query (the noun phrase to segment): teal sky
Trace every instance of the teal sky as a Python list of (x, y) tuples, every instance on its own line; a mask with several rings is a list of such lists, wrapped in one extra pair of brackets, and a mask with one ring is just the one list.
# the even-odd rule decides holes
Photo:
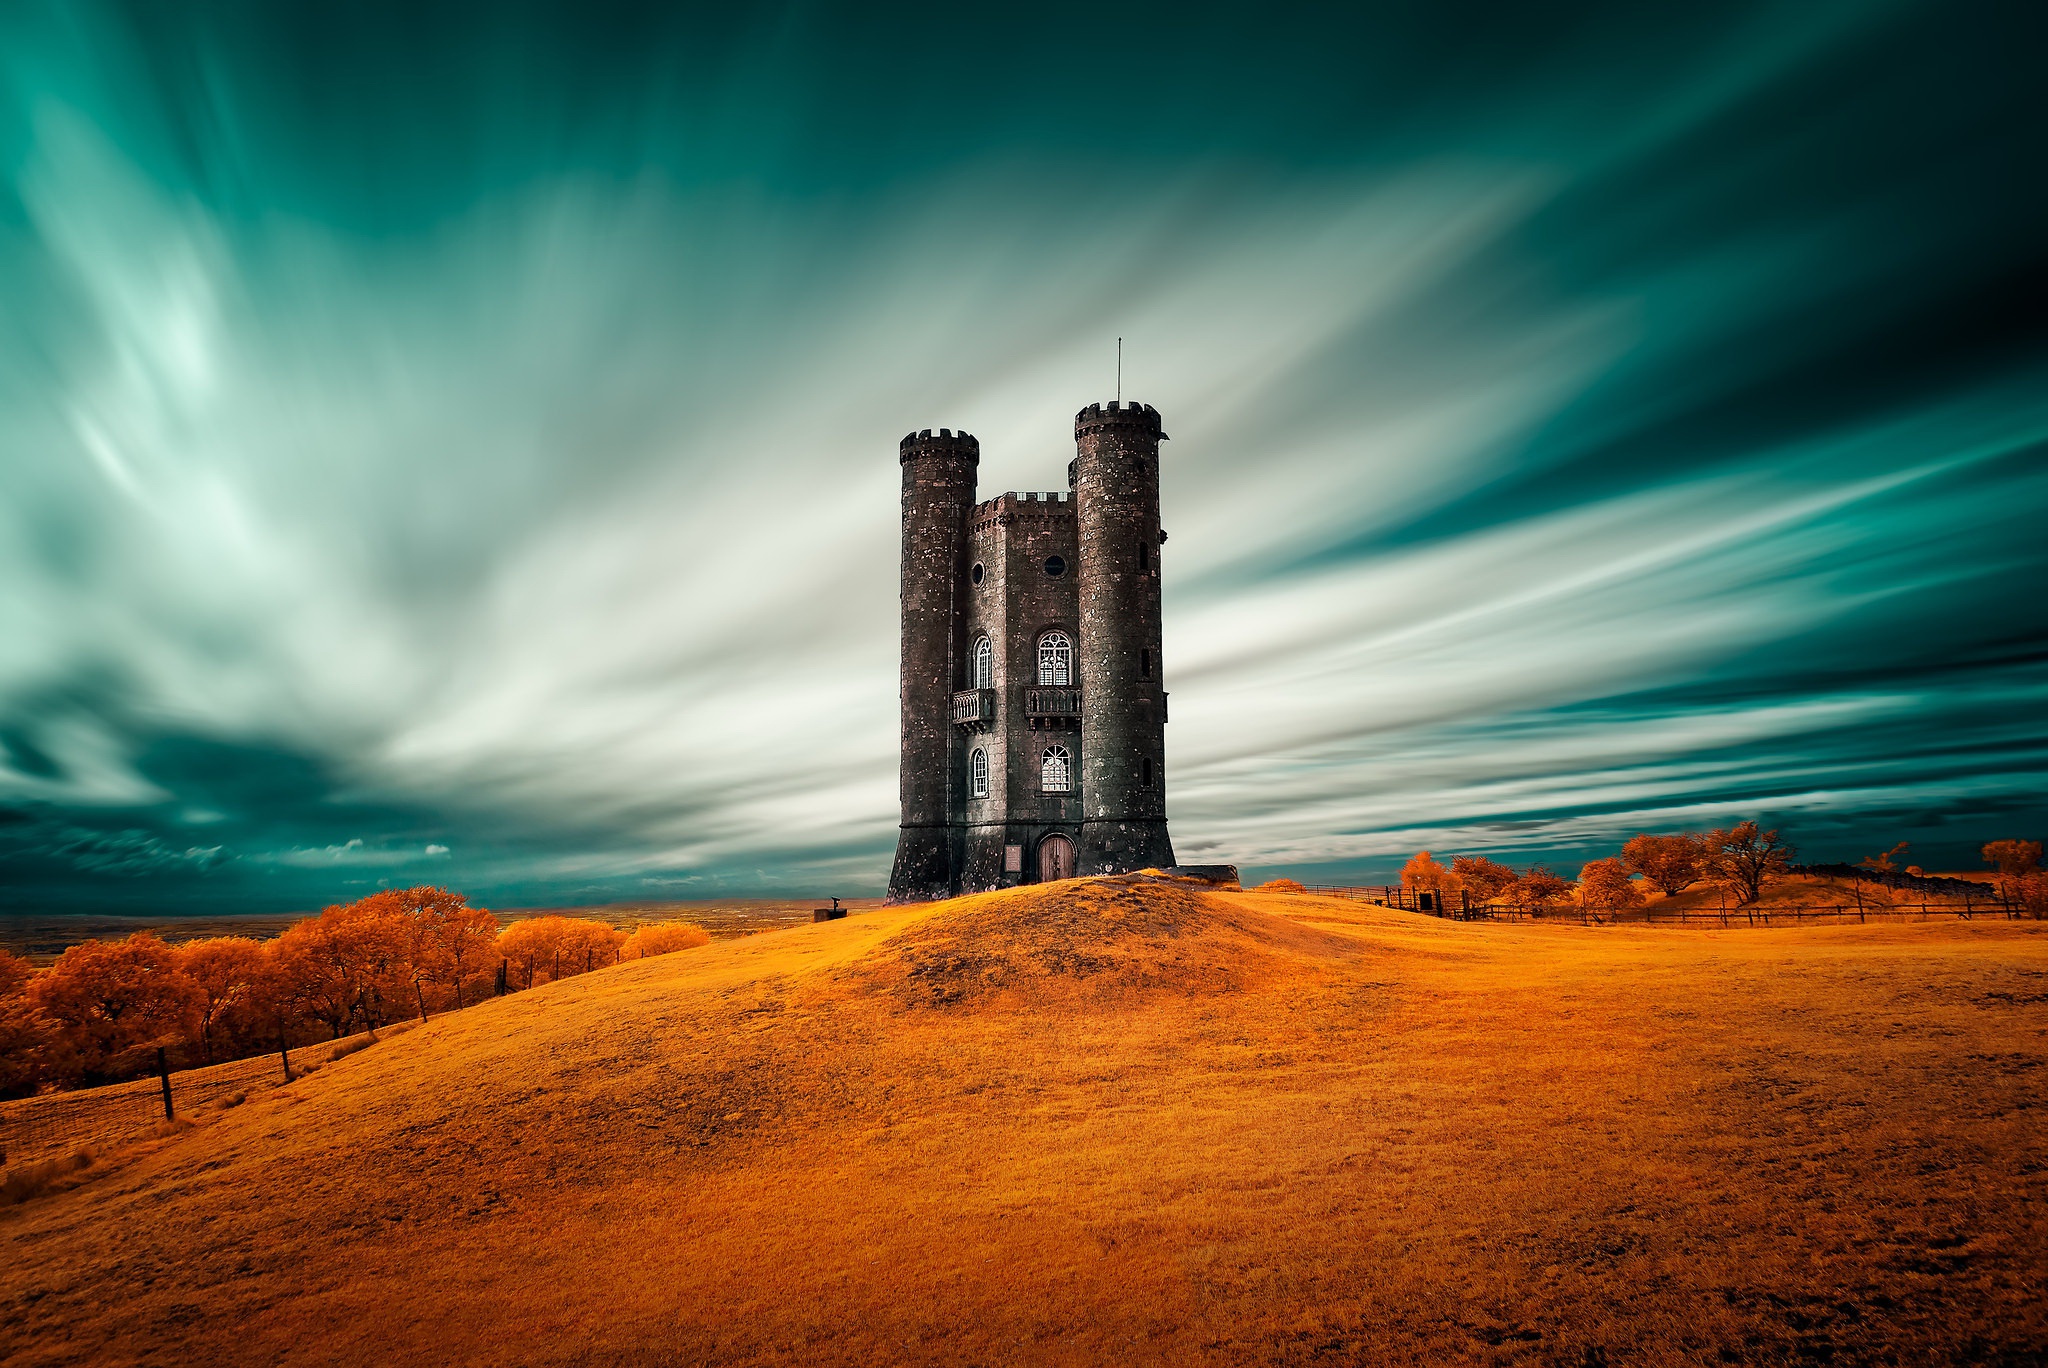
[(1382, 877), (1418, 846), (1571, 866), (1633, 833), (1765, 816), (1816, 859), (1857, 858), (1905, 838), (1921, 864), (1967, 866), (1982, 840), (2048, 831), (2048, 104), (2042, 20), (1990, 3), (906, 10), (810, 5), (746, 8), (17, 3), (0, 10), (0, 911), (251, 911), (314, 907), (391, 883), (446, 882), (497, 904), (881, 889), (895, 838), (896, 439), (913, 427), (964, 427), (982, 438), (984, 494), (1061, 484), (1076, 408), (1111, 396), (1115, 338), (1125, 338), (1124, 391), (1163, 411), (1170, 815), (1181, 857), (1336, 878)]

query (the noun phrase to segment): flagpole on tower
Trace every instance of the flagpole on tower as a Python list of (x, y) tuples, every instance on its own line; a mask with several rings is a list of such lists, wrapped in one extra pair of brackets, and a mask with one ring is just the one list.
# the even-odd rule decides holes
[(1119, 336), (1117, 343), (1116, 388), (1116, 400), (1120, 404), (1121, 396), (1121, 356), (1123, 339)]

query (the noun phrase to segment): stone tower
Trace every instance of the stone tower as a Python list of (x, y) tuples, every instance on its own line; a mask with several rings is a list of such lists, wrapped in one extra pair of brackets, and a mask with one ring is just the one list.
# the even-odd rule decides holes
[(1076, 452), (1065, 491), (1006, 494), (975, 502), (979, 444), (964, 432), (912, 433), (899, 444), (902, 470), (900, 839), (888, 892), (893, 900), (927, 899), (1045, 879), (1173, 865), (1166, 823), (1159, 575), (1159, 443), (1167, 438), (1154, 408), (1115, 403), (1090, 406), (1075, 417)]

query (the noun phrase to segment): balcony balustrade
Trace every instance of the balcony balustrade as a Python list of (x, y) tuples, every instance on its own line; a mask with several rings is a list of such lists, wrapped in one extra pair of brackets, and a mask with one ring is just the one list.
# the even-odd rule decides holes
[(972, 729), (981, 729), (992, 723), (996, 715), (997, 697), (994, 689), (969, 689), (955, 692), (953, 696), (952, 720), (955, 724)]
[(1079, 719), (1081, 711), (1081, 689), (1073, 686), (1027, 686), (1025, 690), (1025, 716), (1029, 719)]

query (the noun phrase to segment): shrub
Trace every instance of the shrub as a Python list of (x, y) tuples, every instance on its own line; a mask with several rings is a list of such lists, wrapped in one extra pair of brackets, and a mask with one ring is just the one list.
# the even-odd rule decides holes
[(641, 959), (698, 947), (709, 943), (711, 936), (700, 927), (687, 922), (667, 922), (641, 926), (624, 940), (619, 953), (621, 959)]
[(1274, 879), (1256, 887), (1251, 891), (1261, 893), (1281, 893), (1300, 894), (1306, 891), (1304, 886), (1296, 880), (1282, 877)]
[(1504, 892), (1509, 905), (1534, 917), (1541, 917), (1549, 908), (1569, 899), (1574, 888), (1571, 883), (1539, 864), (1533, 865)]
[(57, 1180), (91, 1166), (95, 1160), (89, 1151), (79, 1150), (65, 1156), (16, 1166), (7, 1170), (0, 1178), (0, 1206), (20, 1204), (49, 1189)]

